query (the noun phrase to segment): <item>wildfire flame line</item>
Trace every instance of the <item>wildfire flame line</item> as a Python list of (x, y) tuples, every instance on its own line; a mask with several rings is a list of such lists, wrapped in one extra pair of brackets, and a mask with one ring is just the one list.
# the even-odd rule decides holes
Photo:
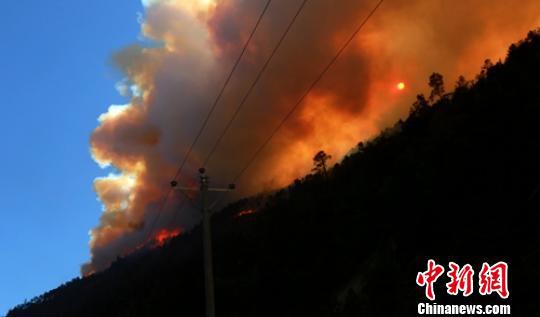
[(163, 229), (159, 230), (152, 239), (153, 241), (153, 246), (156, 247), (160, 247), (170, 240), (182, 234), (184, 232), (180, 229), (178, 228), (176, 229), (171, 230)]

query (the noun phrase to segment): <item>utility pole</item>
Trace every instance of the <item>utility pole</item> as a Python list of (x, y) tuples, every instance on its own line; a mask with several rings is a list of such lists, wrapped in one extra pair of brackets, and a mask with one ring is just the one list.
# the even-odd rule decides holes
[(200, 180), (200, 184), (199, 188), (185, 187), (177, 187), (178, 183), (175, 181), (171, 181), (171, 186), (183, 191), (199, 191), (200, 193), (201, 206), (200, 206), (202, 218), (204, 266), (205, 286), (206, 308), (206, 317), (215, 317), (215, 297), (214, 286), (213, 263), (212, 241), (211, 226), (211, 208), (207, 207), (207, 200), (208, 192), (227, 192), (235, 190), (235, 185), (231, 184), (226, 188), (213, 188), (209, 187), (209, 179), (204, 168), (199, 168)]

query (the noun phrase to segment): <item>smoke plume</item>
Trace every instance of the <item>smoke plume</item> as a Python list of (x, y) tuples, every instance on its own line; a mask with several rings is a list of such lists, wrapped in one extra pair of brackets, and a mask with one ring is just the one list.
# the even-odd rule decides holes
[[(113, 56), (114, 62), (125, 76), (117, 89), (130, 100), (128, 104), (111, 106), (99, 119), (99, 124), (91, 136), (91, 150), (94, 158), (102, 167), (111, 166), (116, 172), (96, 180), (94, 186), (104, 208), (99, 223), (92, 231), (90, 239), (91, 260), (81, 268), (84, 275), (107, 268), (115, 258), (128, 254), (147, 242), (151, 223), (155, 220), (168, 185), (265, 4), (265, 0), (146, 0), (142, 34), (147, 40), (122, 49)], [(521, 0), (518, 5), (506, 0), (434, 1), (386, 0), (336, 63), (238, 183), (238, 195), (244, 195), (281, 186), (310, 171), (313, 156), (320, 148), (338, 158), (360, 141), (372, 136), (406, 114), (416, 94), (425, 90), (427, 78), (433, 71), (442, 73), (450, 86), (459, 75), (471, 76), (477, 73), (484, 60), (504, 58), (507, 46), (521, 38), (540, 22), (540, 2), (536, 0)], [(303, 93), (344, 42), (375, 5), (378, 0), (310, 0), (307, 4), (237, 119), (206, 168), (213, 182), (219, 185), (227, 184)], [(198, 168), (300, 4), (302, 0), (274, 0), (182, 174), (179, 181), (185, 185), (193, 184)], [(197, 212), (191, 209), (178, 210), (183, 196), (174, 193), (153, 228), (156, 233), (161, 229), (188, 228), (199, 220)], [(395, 85), (401, 81), (406, 89), (398, 90)]]

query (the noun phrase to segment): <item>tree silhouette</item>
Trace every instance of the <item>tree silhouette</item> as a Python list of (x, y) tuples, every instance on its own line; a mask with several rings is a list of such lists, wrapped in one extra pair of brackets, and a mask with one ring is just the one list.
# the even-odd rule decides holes
[(490, 59), (486, 59), (484, 62), (484, 64), (482, 65), (480, 73), (477, 76), (477, 80), (480, 80), (486, 77), (490, 68), (492, 68), (494, 64), (493, 63)]
[(443, 76), (441, 74), (437, 73), (433, 73), (429, 78), (429, 86), (432, 88), (429, 99), (432, 103), (437, 100), (441, 99), (444, 94), (445, 91), (444, 86)]
[(331, 159), (332, 157), (333, 156), (329, 155), (322, 150), (318, 151), (320, 152), (317, 152), (313, 159), (314, 165), (312, 171), (316, 173), (322, 173), (326, 178), (327, 176), (327, 161)]
[(466, 79), (463, 75), (459, 76), (457, 81), (456, 82), (455, 87), (456, 91), (458, 89), (468, 89), (470, 84), (470, 82), (466, 80)]
[(429, 103), (428, 101), (423, 94), (419, 94), (418, 96), (417, 94), (416, 100), (413, 104), (410, 111), (410, 114), (412, 117), (419, 116), (429, 108)]

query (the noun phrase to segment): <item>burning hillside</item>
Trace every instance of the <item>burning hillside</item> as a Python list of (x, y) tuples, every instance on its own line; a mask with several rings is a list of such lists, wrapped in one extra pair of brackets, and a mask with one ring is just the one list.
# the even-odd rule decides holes
[[(115, 105), (99, 118), (99, 125), (90, 137), (93, 158), (103, 167), (112, 166), (118, 172), (96, 180), (94, 187), (105, 208), (98, 224), (91, 232), (90, 246), (93, 258), (82, 268), (83, 274), (101, 270), (109, 266), (111, 261), (134, 250), (149, 234), (157, 239), (162, 229), (171, 226), (188, 228), (198, 221), (198, 214), (192, 209), (176, 214), (184, 196), (174, 193), (163, 209), (160, 205), (169, 183), (233, 63), (237, 57), (265, 3), (261, 0), (155, 0), (146, 2), (142, 35), (154, 43), (150, 45), (135, 44), (119, 51), (113, 59), (126, 78), (117, 87), (128, 100), (127, 105)], [(459, 75), (472, 76), (485, 58), (497, 59), (504, 56), (506, 46), (539, 23), (540, 1), (524, 0), (517, 6), (503, 0), (466, 2), (416, 1), (386, 1), (338, 61), (262, 154), (239, 184), (239, 193), (247, 194), (284, 185), (308, 171), (313, 154), (323, 148), (337, 157), (343, 156), (359, 139), (369, 138), (407, 112), (409, 103), (434, 69), (453, 81)], [(303, 93), (359, 23), (375, 5), (377, 1), (343, 1), (313, 0), (308, 2), (238, 117), (207, 167), (214, 181), (227, 183)], [(272, 2), (212, 118), (180, 178), (181, 182), (190, 181), (255, 76), (300, 5), (301, 1), (276, 1)], [(149, 226), (156, 219), (155, 229)], [(162, 215), (157, 218), (157, 212), (162, 209)]]

